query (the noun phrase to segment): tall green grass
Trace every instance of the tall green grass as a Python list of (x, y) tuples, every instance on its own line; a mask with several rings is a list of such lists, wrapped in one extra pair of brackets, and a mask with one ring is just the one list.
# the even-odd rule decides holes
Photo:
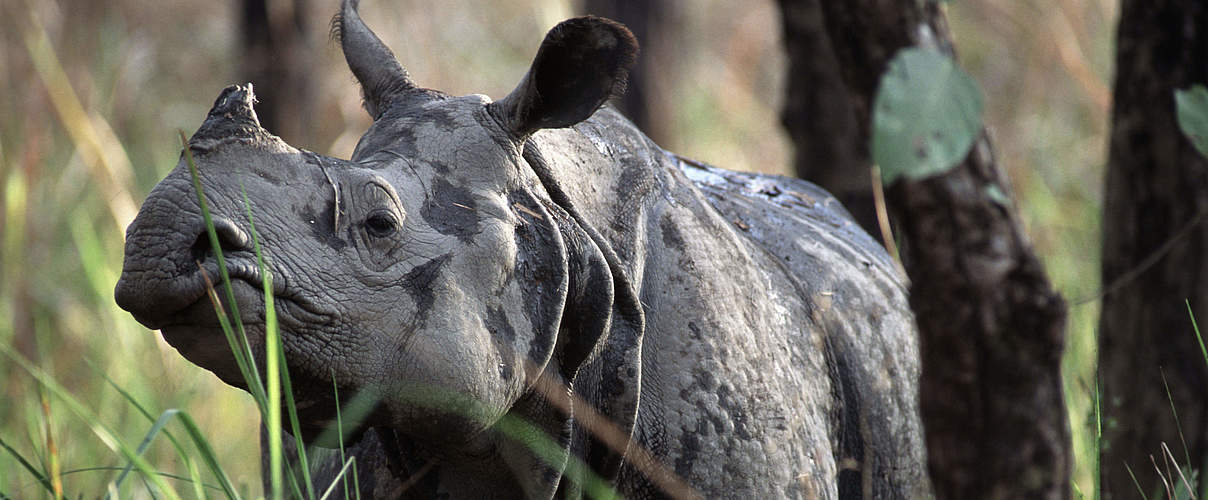
[[(218, 438), (208, 447), (212, 464), (222, 463), (229, 472), (224, 487), (245, 497), (260, 494), (256, 445), (224, 443), (217, 422), (233, 435), (245, 436), (256, 431), (256, 421), (236, 416), (247, 413), (249, 401), (238, 391), (220, 387), (209, 373), (190, 364), (113, 304), (112, 294), (122, 259), (122, 234), (133, 213), (133, 193), (143, 191), (175, 161), (170, 135), (147, 132), (168, 129), (157, 114), (132, 116), (121, 109), (138, 104), (111, 98), (133, 85), (121, 51), (131, 49), (130, 38), (116, 29), (114, 15), (87, 16), (80, 31), (57, 14), (73, 16), (91, 10), (91, 4), (78, 4), (64, 14), (45, 2), (28, 11), (11, 2), (0, 5), (0, 60), (6, 91), (0, 94), (0, 319), (0, 398), (0, 495), (15, 498), (142, 497), (167, 485), (185, 497), (222, 496), (224, 486), (200, 456), (194, 437)], [(164, 95), (144, 88), (140, 96), (153, 102)], [(93, 46), (97, 57), (80, 56)]]
[[(151, 426), (137, 447), (133, 448), (88, 405), (82, 402), (50, 375), (8, 346), (0, 346), (0, 352), (38, 381), (43, 418), (51, 420), (50, 404), (43, 389), (65, 404), (105, 445), (128, 461), (105, 487), (106, 497), (122, 497), (120, 492), (131, 471), (139, 473), (149, 497), (183, 498), (177, 489), (166, 481), (165, 477), (176, 478), (185, 483), (196, 498), (207, 498), (206, 487), (196, 463), (203, 462), (224, 496), (236, 499), (243, 498), (231, 482), (207, 437), (186, 410), (168, 409), (156, 418), (131, 394), (101, 374), (141, 414), (151, 421)], [(249, 390), (260, 411), (269, 436), (270, 476), (270, 498), (279, 499), (284, 496), (283, 461), (281, 424), (282, 390), (286, 393), (292, 428), (296, 437), (301, 435), (283, 358), (272, 294), (272, 278), (260, 247), (249, 202), (244, 193), (244, 200), (265, 296), (265, 350), (266, 380), (261, 380), (238, 310), (218, 238), (211, 219), (203, 189), (186, 140), (181, 134), (185, 158), (192, 176), (213, 252), (216, 257), (235, 327), (231, 323), (211, 284), (207, 291)], [(41, 456), (36, 451), (28, 457), (0, 439), (3, 449), (19, 463), (32, 481), (44, 487), (51, 496), (62, 499), (64, 493), (59, 456), (49, 429), (46, 434), (46, 454)], [(187, 478), (157, 470), (143, 455), (160, 433), (169, 439), (188, 472)], [(299, 436), (298, 445), (302, 488), (296, 480), (291, 483), (293, 498), (317, 499), (309, 476), (304, 445)], [(174, 420), (180, 422), (194, 447), (188, 449), (166, 427)], [(356, 459), (350, 456), (345, 467)]]

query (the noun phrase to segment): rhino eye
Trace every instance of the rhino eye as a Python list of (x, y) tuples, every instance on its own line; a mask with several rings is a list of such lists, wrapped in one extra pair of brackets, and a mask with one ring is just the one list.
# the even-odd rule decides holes
[(395, 233), (398, 229), (398, 225), (392, 213), (382, 210), (371, 213), (364, 223), (364, 226), (369, 235), (375, 237), (380, 238), (389, 236)]

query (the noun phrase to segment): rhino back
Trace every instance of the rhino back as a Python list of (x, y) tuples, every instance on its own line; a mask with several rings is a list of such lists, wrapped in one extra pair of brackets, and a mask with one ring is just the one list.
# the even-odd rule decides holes
[[(727, 182), (714, 185), (699, 182), (680, 158), (661, 150), (615, 112), (605, 109), (572, 130), (543, 132), (542, 141), (561, 185), (586, 219), (610, 242), (639, 291), (648, 324), (642, 348), (642, 389), (636, 438), (706, 495), (761, 494), (788, 497), (836, 497), (848, 490), (889, 497), (911, 495), (923, 474), (916, 405), (917, 348), (902, 281), (882, 249), (851, 222), (841, 207), (828, 205), (829, 195), (807, 183), (780, 178), (785, 204)], [(737, 180), (771, 179), (702, 167), (700, 171)], [(798, 198), (823, 204), (796, 207), (786, 201)], [(623, 477), (640, 490), (640, 473)]]
[(860, 491), (868, 498), (890, 498), (905, 494), (915, 498), (926, 491), (924, 448), (917, 404), (918, 355), (917, 336), (907, 300), (905, 279), (882, 247), (861, 229), (833, 196), (808, 181), (778, 176), (732, 172), (680, 158), (680, 166), (721, 214), (741, 229), (743, 234), (764, 248), (790, 272), (800, 288), (814, 303), (810, 319), (827, 333), (831, 381), (837, 386), (838, 409), (835, 457), (841, 462), (840, 497), (848, 490)]

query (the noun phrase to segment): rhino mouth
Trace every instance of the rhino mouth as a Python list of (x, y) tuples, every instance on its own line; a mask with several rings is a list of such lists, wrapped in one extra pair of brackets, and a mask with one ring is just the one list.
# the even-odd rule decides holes
[[(239, 252), (227, 256), (225, 263), (236, 308), (232, 306), (221, 277), (218, 263), (213, 259), (197, 262), (195, 271), (168, 284), (159, 292), (165, 296), (158, 313), (136, 315), (136, 319), (149, 328), (159, 330), (166, 341), (192, 362), (213, 372), (227, 383), (239, 387), (245, 385), (227, 342), (223, 341), (222, 323), (210, 291), (214, 294), (232, 329), (238, 331), (235, 320), (242, 324), (255, 357), (262, 357), (266, 311), (265, 304), (264, 277), (254, 259)], [(276, 312), (283, 335), (290, 331), (319, 326), (332, 322), (334, 315), (320, 310), (311, 303), (301, 298), (286, 276), (273, 272), (272, 277), (272, 294)]]
[[(212, 259), (199, 263), (197, 271), (184, 279), (184, 296), (188, 304), (163, 326), (172, 326), (176, 324), (194, 324), (210, 326), (220, 326), (209, 292), (211, 288), (229, 317), (233, 315), (217, 261)], [(236, 255), (226, 257), (226, 269), (239, 313), (238, 319), (246, 325), (262, 325), (265, 321), (265, 280), (260, 268), (251, 256)], [(315, 326), (330, 323), (334, 315), (322, 310), (306, 299), (291, 285), (292, 281), (288, 275), (270, 270), (272, 290), (276, 316), (284, 326)]]
[[(126, 298), (132, 303), (138, 300), (139, 307), (127, 307), (139, 322), (153, 330), (184, 326), (220, 328), (221, 324), (210, 295), (212, 289), (222, 308), (232, 320), (237, 319), (245, 325), (262, 325), (265, 321), (264, 276), (251, 253), (239, 251), (226, 254), (225, 265), (236, 304), (231, 308), (217, 260), (212, 258), (195, 260), (192, 272), (158, 285), (127, 275), (119, 283), (119, 304)], [(287, 274), (272, 270), (272, 293), (276, 315), (283, 327), (313, 327), (330, 323), (335, 316), (307, 299), (292, 285), (293, 279)], [(240, 313), (236, 319), (233, 315), (235, 308)]]

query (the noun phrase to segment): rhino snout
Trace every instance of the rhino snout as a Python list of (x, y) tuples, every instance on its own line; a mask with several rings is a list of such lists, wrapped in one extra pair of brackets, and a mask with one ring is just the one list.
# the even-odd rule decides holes
[[(168, 323), (179, 312), (205, 296), (205, 281), (201, 270), (205, 268), (212, 281), (217, 279), (217, 264), (213, 256), (211, 241), (201, 216), (184, 220), (157, 220), (152, 216), (138, 218), (132, 225), (127, 240), (122, 274), (115, 288), (115, 302), (148, 328), (157, 329)], [(252, 241), (248, 233), (227, 218), (214, 216), (213, 223), (220, 247), (225, 255), (251, 250)]]

